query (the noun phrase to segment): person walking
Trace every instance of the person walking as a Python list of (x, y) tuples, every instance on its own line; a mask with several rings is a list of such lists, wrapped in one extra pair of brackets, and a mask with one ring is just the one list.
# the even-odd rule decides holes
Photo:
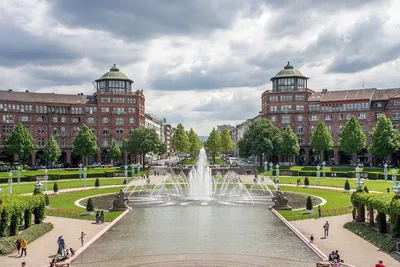
[(319, 204), (318, 206), (318, 217), (321, 218), (322, 216), (321, 208)]
[(20, 253), (22, 241), (21, 238), (18, 238), (15, 244), (17, 251), (17, 255), (21, 254)]
[(82, 231), (79, 239), (81, 240), (81, 246), (85, 245), (84, 244), (84, 238), (86, 234)]
[(329, 224), (327, 220), (323, 227), (324, 229), (324, 237), (327, 238), (329, 233), (329, 229), (330, 225)]
[(26, 240), (24, 239), (22, 239), (21, 246), (21, 252), (20, 257), (24, 256), (23, 255), (23, 253), (26, 257), (27, 253), (27, 246), (28, 244)]

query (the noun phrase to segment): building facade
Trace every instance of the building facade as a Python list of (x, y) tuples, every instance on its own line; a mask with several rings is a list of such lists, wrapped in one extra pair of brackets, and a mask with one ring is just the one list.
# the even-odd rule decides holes
[[(262, 95), (261, 115), (271, 121), (282, 130), (289, 125), (297, 135), (301, 148), (298, 162), (306, 164), (315, 161), (327, 161), (337, 164), (350, 164), (351, 157), (340, 152), (338, 148), (338, 143), (343, 128), (347, 121), (353, 116), (357, 118), (367, 136), (367, 146), (358, 156), (358, 163), (369, 165), (377, 161), (366, 151), (371, 141), (368, 134), (375, 125), (378, 118), (383, 114), (390, 118), (396, 128), (400, 128), (400, 89), (382, 89), (372, 88), (329, 91), (325, 88), (320, 92), (315, 92), (307, 87), (308, 78), (303, 75), (289, 63), (275, 76), (271, 78), (272, 90), (265, 90)], [(310, 143), (312, 133), (318, 121), (324, 121), (331, 133), (334, 143), (333, 149), (325, 154), (324, 159), (320, 159), (319, 154), (311, 150)], [(400, 153), (395, 153), (388, 159), (393, 164), (400, 164)]]
[[(123, 138), (128, 138), (130, 131), (145, 124), (145, 97), (142, 90), (132, 90), (132, 81), (114, 65), (108, 72), (94, 82), (96, 92), (92, 95), (86, 95), (82, 93), (75, 95), (47, 93), (36, 93), (27, 91), (23, 92), (14, 90), (0, 91), (0, 125), (1, 129), (0, 146), (0, 160), (7, 162), (18, 159), (14, 156), (8, 155), (4, 148), (4, 142), (16, 126), (20, 122), (29, 130), (37, 146), (37, 150), (32, 154), (28, 162), (32, 165), (43, 164), (42, 156), (43, 150), (50, 136), (54, 136), (63, 152), (58, 162), (68, 164), (77, 164), (81, 158), (72, 154), (73, 140), (78, 133), (82, 125), (86, 124), (96, 136), (100, 151), (94, 156), (89, 158), (89, 162), (109, 162), (107, 155), (113, 139), (122, 147)], [(124, 151), (120, 162), (127, 164), (132, 161), (131, 156)]]
[(223, 129), (227, 129), (230, 133), (235, 127), (235, 126), (228, 124), (230, 125), (218, 125), (217, 128), (217, 132), (220, 133), (221, 133)]
[(166, 148), (167, 155), (169, 155), (173, 152), (172, 143), (173, 133), (172, 126), (169, 124), (165, 124), (164, 128), (164, 132)]

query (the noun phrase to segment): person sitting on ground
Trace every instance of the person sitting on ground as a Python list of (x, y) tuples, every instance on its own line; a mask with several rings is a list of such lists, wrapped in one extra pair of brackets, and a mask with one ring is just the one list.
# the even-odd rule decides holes
[(336, 250), (335, 253), (336, 257), (334, 258), (337, 259), (338, 262), (344, 262), (342, 261), (341, 261), (340, 256), (338, 252), (338, 250)]
[(340, 267), (340, 263), (335, 259), (332, 264), (332, 267)]
[(385, 265), (384, 265), (382, 260), (379, 260), (377, 264), (376, 263), (375, 267), (385, 267)]
[(335, 251), (333, 251), (329, 254), (328, 259), (328, 261), (331, 262), (333, 262), (335, 258), (334, 255), (335, 257)]
[(70, 248), (69, 250), (71, 254), (72, 257), (75, 256), (76, 253), (73, 248)]
[(72, 256), (71, 251), (68, 249), (66, 249), (65, 255), (61, 257), (59, 257), (56, 259), (58, 263), (59, 262), (67, 260), (65, 259), (70, 259)]

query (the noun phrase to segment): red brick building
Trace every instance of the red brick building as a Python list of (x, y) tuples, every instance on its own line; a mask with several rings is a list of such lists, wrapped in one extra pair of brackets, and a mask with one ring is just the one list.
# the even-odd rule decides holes
[[(348, 164), (352, 157), (341, 153), (338, 149), (338, 143), (342, 129), (347, 121), (353, 116), (357, 117), (366, 135), (371, 131), (380, 115), (384, 114), (392, 120), (394, 127), (400, 128), (400, 89), (380, 89), (372, 88), (329, 91), (325, 89), (320, 92), (315, 92), (307, 87), (308, 78), (303, 75), (289, 63), (275, 76), (271, 78), (272, 84), (272, 90), (266, 90), (262, 95), (262, 109), (261, 114), (272, 121), (275, 125), (282, 129), (289, 125), (297, 135), (301, 148), (299, 158), (299, 163), (307, 163), (321, 160), (319, 154), (312, 151), (310, 147), (310, 141), (313, 129), (318, 121), (324, 121), (328, 127), (334, 140), (334, 148), (325, 155), (324, 161), (330, 161), (341, 164)], [(358, 156), (358, 162), (366, 164), (372, 164), (375, 160), (365, 148)], [(390, 160), (394, 164), (400, 164), (400, 151), (393, 154)], [(370, 137), (367, 137), (367, 147), (370, 143)]]
[[(73, 139), (78, 133), (81, 126), (85, 124), (90, 128), (96, 136), (100, 150), (95, 156), (90, 158), (89, 162), (108, 162), (107, 154), (113, 139), (122, 147), (122, 139), (128, 137), (130, 130), (144, 125), (145, 105), (145, 98), (142, 90), (132, 91), (133, 82), (114, 65), (108, 72), (94, 82), (96, 92), (92, 95), (85, 95), (81, 94), (75, 95), (47, 93), (36, 93), (27, 91), (23, 92), (14, 90), (0, 91), (0, 161), (9, 162), (18, 158), (9, 156), (4, 149), (4, 142), (19, 122), (23, 124), (33, 136), (38, 148), (30, 157), (29, 163), (33, 165), (40, 164), (42, 151), (49, 137), (53, 134), (62, 150), (62, 155), (59, 160), (62, 163), (79, 163), (79, 157), (72, 155)], [(125, 151), (120, 159), (124, 163), (130, 163), (130, 156)]]

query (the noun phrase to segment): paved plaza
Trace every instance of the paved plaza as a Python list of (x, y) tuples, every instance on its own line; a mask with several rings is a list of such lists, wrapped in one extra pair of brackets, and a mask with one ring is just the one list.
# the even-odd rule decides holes
[(58, 247), (57, 240), (61, 234), (64, 238), (68, 248), (72, 247), (73, 249), (77, 250), (82, 246), (79, 239), (81, 230), (86, 233), (86, 241), (90, 240), (94, 236), (105, 227), (108, 223), (99, 224), (99, 225), (94, 224), (90, 221), (86, 220), (73, 219), (57, 217), (47, 216), (45, 221), (53, 223), (54, 229), (48, 233), (28, 245), (27, 252), (27, 256), (20, 258), (15, 255), (3, 256), (0, 257), (0, 266), (9, 267), (20, 267), (22, 261), (26, 261), (28, 267), (39, 267), (48, 266), (51, 260), (55, 256)]
[[(318, 248), (328, 256), (332, 250), (338, 250), (341, 257), (344, 261), (357, 267), (368, 266), (374, 266), (380, 258), (387, 267), (392, 266), (400, 266), (400, 262), (396, 260), (386, 253), (379, 251), (379, 249), (363, 239), (342, 227), (347, 222), (352, 221), (352, 215), (350, 214), (316, 219), (310, 219), (295, 221), (291, 222), (301, 233), (307, 237), (313, 234), (315, 238), (314, 243)], [(323, 226), (326, 220), (330, 223), (329, 237), (326, 239), (321, 239), (323, 236)]]

